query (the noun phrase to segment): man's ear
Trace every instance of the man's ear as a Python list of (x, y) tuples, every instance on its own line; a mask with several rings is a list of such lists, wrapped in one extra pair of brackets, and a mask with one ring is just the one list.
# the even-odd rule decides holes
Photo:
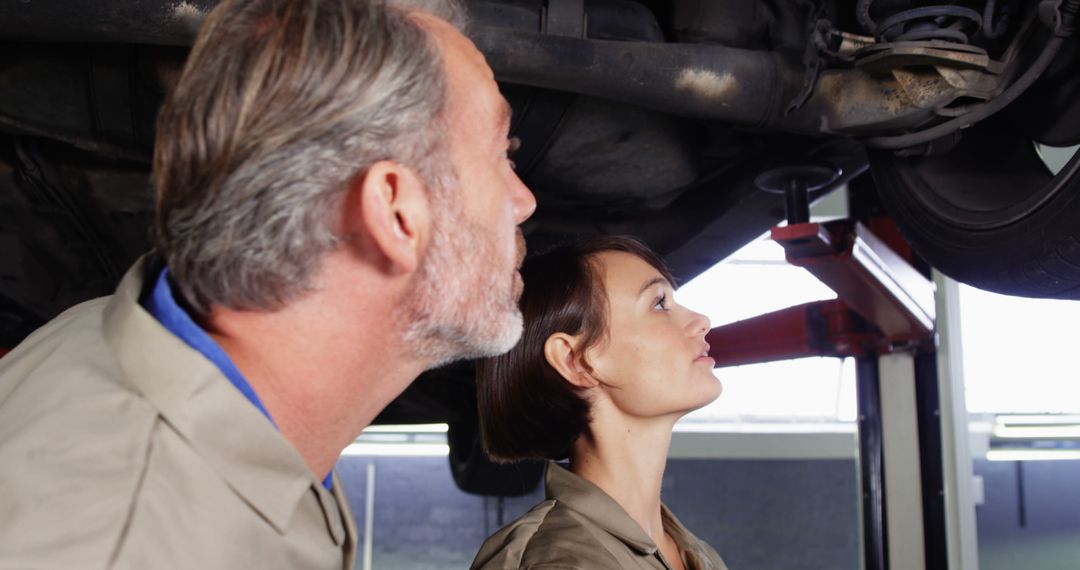
[(594, 388), (598, 383), (581, 361), (582, 356), (577, 349), (577, 339), (571, 335), (559, 332), (549, 336), (544, 345), (544, 354), (547, 361), (553, 368), (571, 384), (580, 388)]
[(411, 273), (417, 269), (429, 236), (431, 218), (426, 186), (412, 170), (395, 162), (385, 160), (374, 163), (365, 174), (355, 180), (350, 186), (345, 215), (346, 233), (353, 236), (365, 236), (362, 242), (371, 245), (375, 251), (371, 252), (385, 260), (386, 269), (394, 273)]

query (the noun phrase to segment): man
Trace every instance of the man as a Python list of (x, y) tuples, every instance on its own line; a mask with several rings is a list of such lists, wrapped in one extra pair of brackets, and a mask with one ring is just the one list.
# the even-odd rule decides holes
[(532, 214), (536, 201), (513, 172), (508, 156), (509, 111), (480, 52), (453, 25), (461, 10), (446, 6), (411, 8), (361, 0), (225, 0), (205, 21), (179, 81), (159, 116), (153, 178), (158, 198), (155, 253), (137, 262), (112, 296), (76, 306), (42, 328), (0, 362), (0, 568), (352, 568), (356, 535), (342, 490), (331, 472), (340, 451), (423, 370), (454, 359), (504, 353), (521, 334), (519, 266), (524, 245), (516, 226)]

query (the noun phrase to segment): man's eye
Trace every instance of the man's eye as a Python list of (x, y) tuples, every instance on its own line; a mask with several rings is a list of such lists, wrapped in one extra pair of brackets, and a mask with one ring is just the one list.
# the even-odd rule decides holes
[(516, 170), (516, 164), (512, 158), (512, 155), (519, 149), (521, 145), (521, 140), (517, 137), (512, 137), (508, 139), (508, 143), (505, 155), (506, 158), (509, 162), (511, 168)]

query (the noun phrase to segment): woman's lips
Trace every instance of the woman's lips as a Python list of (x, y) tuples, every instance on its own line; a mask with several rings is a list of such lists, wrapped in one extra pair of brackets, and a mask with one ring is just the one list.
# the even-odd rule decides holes
[(711, 347), (705, 342), (702, 350), (694, 360), (695, 363), (702, 362), (707, 362), (715, 364), (715, 360), (709, 355), (709, 351)]

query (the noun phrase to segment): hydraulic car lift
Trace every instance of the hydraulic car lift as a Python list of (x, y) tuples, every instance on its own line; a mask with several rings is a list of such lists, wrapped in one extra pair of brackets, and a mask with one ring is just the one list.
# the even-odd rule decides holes
[(948, 566), (945, 518), (942, 442), (936, 356), (934, 284), (860, 223), (846, 220), (826, 223), (806, 222), (805, 187), (788, 193), (788, 225), (772, 229), (772, 238), (785, 248), (788, 263), (805, 268), (837, 293), (837, 300), (812, 302), (715, 328), (706, 337), (718, 367), (812, 356), (852, 357), (856, 358), (859, 456), (865, 570), (945, 570)]

